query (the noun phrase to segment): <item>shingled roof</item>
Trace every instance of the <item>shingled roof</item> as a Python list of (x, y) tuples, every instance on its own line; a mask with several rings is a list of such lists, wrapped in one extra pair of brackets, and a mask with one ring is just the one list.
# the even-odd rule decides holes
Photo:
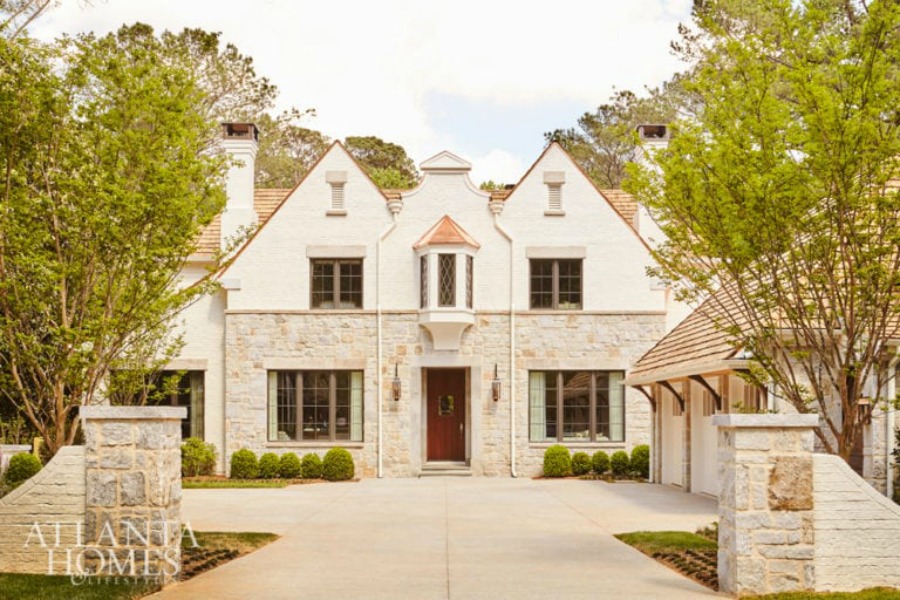
[(635, 217), (638, 210), (638, 202), (635, 197), (621, 189), (602, 189), (598, 190), (603, 194), (613, 207), (626, 221), (631, 226), (636, 229)]
[[(255, 189), (254, 194), (254, 210), (260, 225), (266, 222), (278, 206), (292, 190), (279, 188), (275, 189)], [(217, 215), (209, 225), (203, 230), (198, 241), (197, 254), (212, 254), (218, 251), (220, 247), (221, 227), (221, 215)]]

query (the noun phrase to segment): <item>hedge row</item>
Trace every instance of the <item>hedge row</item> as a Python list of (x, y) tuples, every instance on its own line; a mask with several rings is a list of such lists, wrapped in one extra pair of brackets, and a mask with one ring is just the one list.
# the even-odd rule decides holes
[(611, 456), (602, 450), (595, 452), (592, 457), (584, 452), (576, 452), (573, 456), (565, 446), (559, 445), (553, 445), (545, 450), (543, 466), (543, 476), (548, 477), (566, 477), (572, 475), (581, 476), (593, 472), (598, 475), (603, 475), (609, 472), (616, 478), (637, 477), (645, 479), (649, 477), (649, 462), (650, 455), (649, 446), (645, 445), (635, 446), (630, 457), (624, 450), (615, 451)]
[(307, 479), (323, 478), (330, 481), (338, 481), (352, 479), (355, 473), (355, 467), (352, 456), (347, 450), (339, 447), (330, 449), (321, 460), (316, 453), (307, 453), (301, 460), (296, 453), (289, 452), (279, 456), (274, 453), (266, 453), (258, 458), (250, 449), (242, 449), (231, 455), (231, 479), (273, 479), (278, 477), (288, 479), (300, 477)]

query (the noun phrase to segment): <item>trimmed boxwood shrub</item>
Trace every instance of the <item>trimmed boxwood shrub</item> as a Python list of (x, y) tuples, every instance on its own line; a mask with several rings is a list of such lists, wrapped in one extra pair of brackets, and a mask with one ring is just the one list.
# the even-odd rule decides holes
[(185, 440), (181, 446), (182, 476), (187, 477), (191, 477), (212, 475), (216, 465), (217, 453), (215, 446), (196, 437), (190, 437)]
[(299, 477), (301, 473), (301, 462), (297, 454), (291, 452), (281, 455), (279, 462), (279, 474), (281, 478), (290, 479)]
[(569, 451), (566, 447), (557, 444), (547, 448), (544, 454), (543, 469), (543, 475), (546, 477), (565, 477), (571, 475), (572, 471), (572, 463)]
[(352, 455), (345, 449), (338, 447), (329, 450), (326, 454), (322, 462), (322, 477), (327, 480), (332, 481), (338, 481), (351, 479), (354, 475), (355, 469)]
[(14, 454), (10, 460), (4, 478), (4, 482), (10, 489), (14, 489), (27, 480), (34, 476), (42, 469), (42, 465), (38, 457), (28, 452)]
[(630, 461), (628, 453), (622, 449), (612, 454), (610, 458), (610, 465), (612, 474), (616, 477), (624, 477), (627, 475), (630, 468)]
[(634, 447), (631, 454), (630, 465), (631, 470), (636, 473), (640, 478), (649, 479), (650, 459), (650, 446), (643, 444)]
[(318, 454), (313, 453), (309, 453), (303, 456), (301, 464), (301, 476), (305, 479), (317, 479), (322, 477), (322, 461)]
[(231, 478), (236, 479), (255, 479), (259, 473), (259, 464), (256, 456), (250, 449), (241, 449), (233, 454), (231, 458)]
[(586, 452), (576, 452), (572, 457), (572, 471), (574, 475), (579, 476), (589, 474), (592, 468), (592, 463), (591, 458)]
[(593, 454), (592, 461), (592, 468), (595, 473), (599, 475), (602, 475), (608, 471), (610, 467), (610, 459), (608, 454), (605, 451), (599, 450)]
[(258, 477), (262, 479), (270, 479), (277, 478), (279, 473), (279, 458), (277, 454), (269, 452), (264, 454), (259, 458), (258, 469)]

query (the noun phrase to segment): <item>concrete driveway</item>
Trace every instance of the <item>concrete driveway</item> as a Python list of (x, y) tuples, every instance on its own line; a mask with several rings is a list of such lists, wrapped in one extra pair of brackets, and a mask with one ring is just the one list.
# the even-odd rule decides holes
[(663, 598), (670, 600), (716, 597), (714, 593), (680, 576), (612, 537), (613, 533), (641, 530), (692, 530), (715, 521), (716, 502), (660, 485), (494, 478), (367, 479), (357, 483), (321, 484), (257, 490), (187, 490), (184, 495), (184, 517), (199, 531), (273, 531), (283, 538), (252, 554), (153, 596), (158, 599), (434, 599)]

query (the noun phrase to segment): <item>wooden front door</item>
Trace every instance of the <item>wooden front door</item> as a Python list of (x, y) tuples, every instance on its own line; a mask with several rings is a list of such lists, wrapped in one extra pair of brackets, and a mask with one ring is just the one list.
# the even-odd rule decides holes
[(465, 390), (466, 372), (462, 369), (428, 369), (427, 374), (427, 461), (465, 461)]

